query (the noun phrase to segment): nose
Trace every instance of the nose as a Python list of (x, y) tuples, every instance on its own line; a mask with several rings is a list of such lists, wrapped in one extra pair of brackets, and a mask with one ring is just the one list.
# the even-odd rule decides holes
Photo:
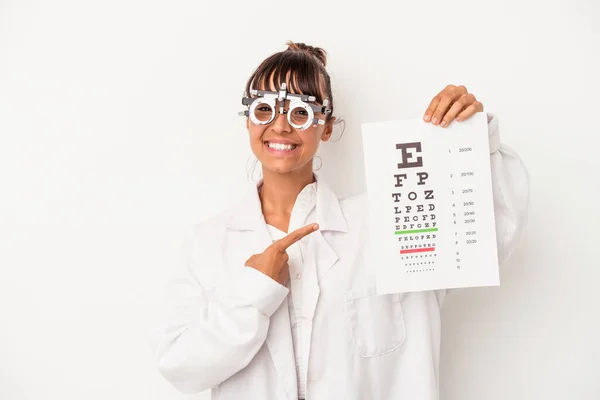
[(271, 128), (278, 134), (285, 133), (292, 133), (292, 128), (287, 118), (286, 114), (279, 113), (279, 107), (276, 110), (276, 115), (274, 119), (271, 124)]

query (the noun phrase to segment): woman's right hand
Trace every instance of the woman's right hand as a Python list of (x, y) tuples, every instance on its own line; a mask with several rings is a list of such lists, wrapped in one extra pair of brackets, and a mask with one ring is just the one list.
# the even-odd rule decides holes
[(294, 231), (279, 240), (275, 241), (260, 254), (254, 254), (246, 261), (245, 265), (255, 269), (270, 277), (282, 285), (286, 284), (289, 278), (289, 268), (288, 263), (289, 257), (286, 251), (289, 247), (311, 233), (318, 229), (318, 224), (311, 224)]

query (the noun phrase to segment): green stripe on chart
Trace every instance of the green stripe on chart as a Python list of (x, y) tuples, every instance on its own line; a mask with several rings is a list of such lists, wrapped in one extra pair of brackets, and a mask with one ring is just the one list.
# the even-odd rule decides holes
[(399, 231), (395, 231), (395, 233), (396, 235), (403, 234), (422, 233), (427, 232), (431, 232), (438, 231), (438, 228), (429, 228), (425, 229), (409, 230)]

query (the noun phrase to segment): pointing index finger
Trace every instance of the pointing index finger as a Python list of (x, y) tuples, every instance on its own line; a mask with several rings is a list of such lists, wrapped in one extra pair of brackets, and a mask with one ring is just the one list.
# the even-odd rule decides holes
[(274, 245), (279, 249), (284, 251), (292, 245), (306, 236), (313, 232), (317, 230), (319, 226), (315, 223), (316, 224), (310, 224), (304, 227), (298, 229), (290, 233), (281, 239), (275, 242)]

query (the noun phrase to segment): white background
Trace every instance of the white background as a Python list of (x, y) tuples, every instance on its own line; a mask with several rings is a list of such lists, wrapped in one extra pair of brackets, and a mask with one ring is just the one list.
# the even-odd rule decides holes
[(0, 0), (0, 399), (135, 400), (183, 398), (155, 372), (146, 338), (180, 242), (183, 228), (225, 208), (246, 189), (251, 159), (243, 119), (237, 116), (245, 80), (264, 57), (283, 49), (287, 39), (324, 47), (328, 51), (337, 113), (348, 121), (342, 140), (323, 146), (321, 175), (341, 194), (354, 194), (364, 189), (359, 123), (421, 115), (431, 98), (447, 84), (463, 84), (499, 117), (503, 141), (519, 151), (531, 175), (531, 210), (529, 228), (521, 246), (501, 275), (502, 287), (464, 290), (449, 299), (445, 309), (440, 386), (443, 400), (566, 399), (599, 399), (600, 280), (598, 178), (600, 6), (594, 0), (374, 2), (353, 5), (343, 0), (314, 2), (230, 2), (111, 0), (99, 2), (56, 0), (51, 2)]

